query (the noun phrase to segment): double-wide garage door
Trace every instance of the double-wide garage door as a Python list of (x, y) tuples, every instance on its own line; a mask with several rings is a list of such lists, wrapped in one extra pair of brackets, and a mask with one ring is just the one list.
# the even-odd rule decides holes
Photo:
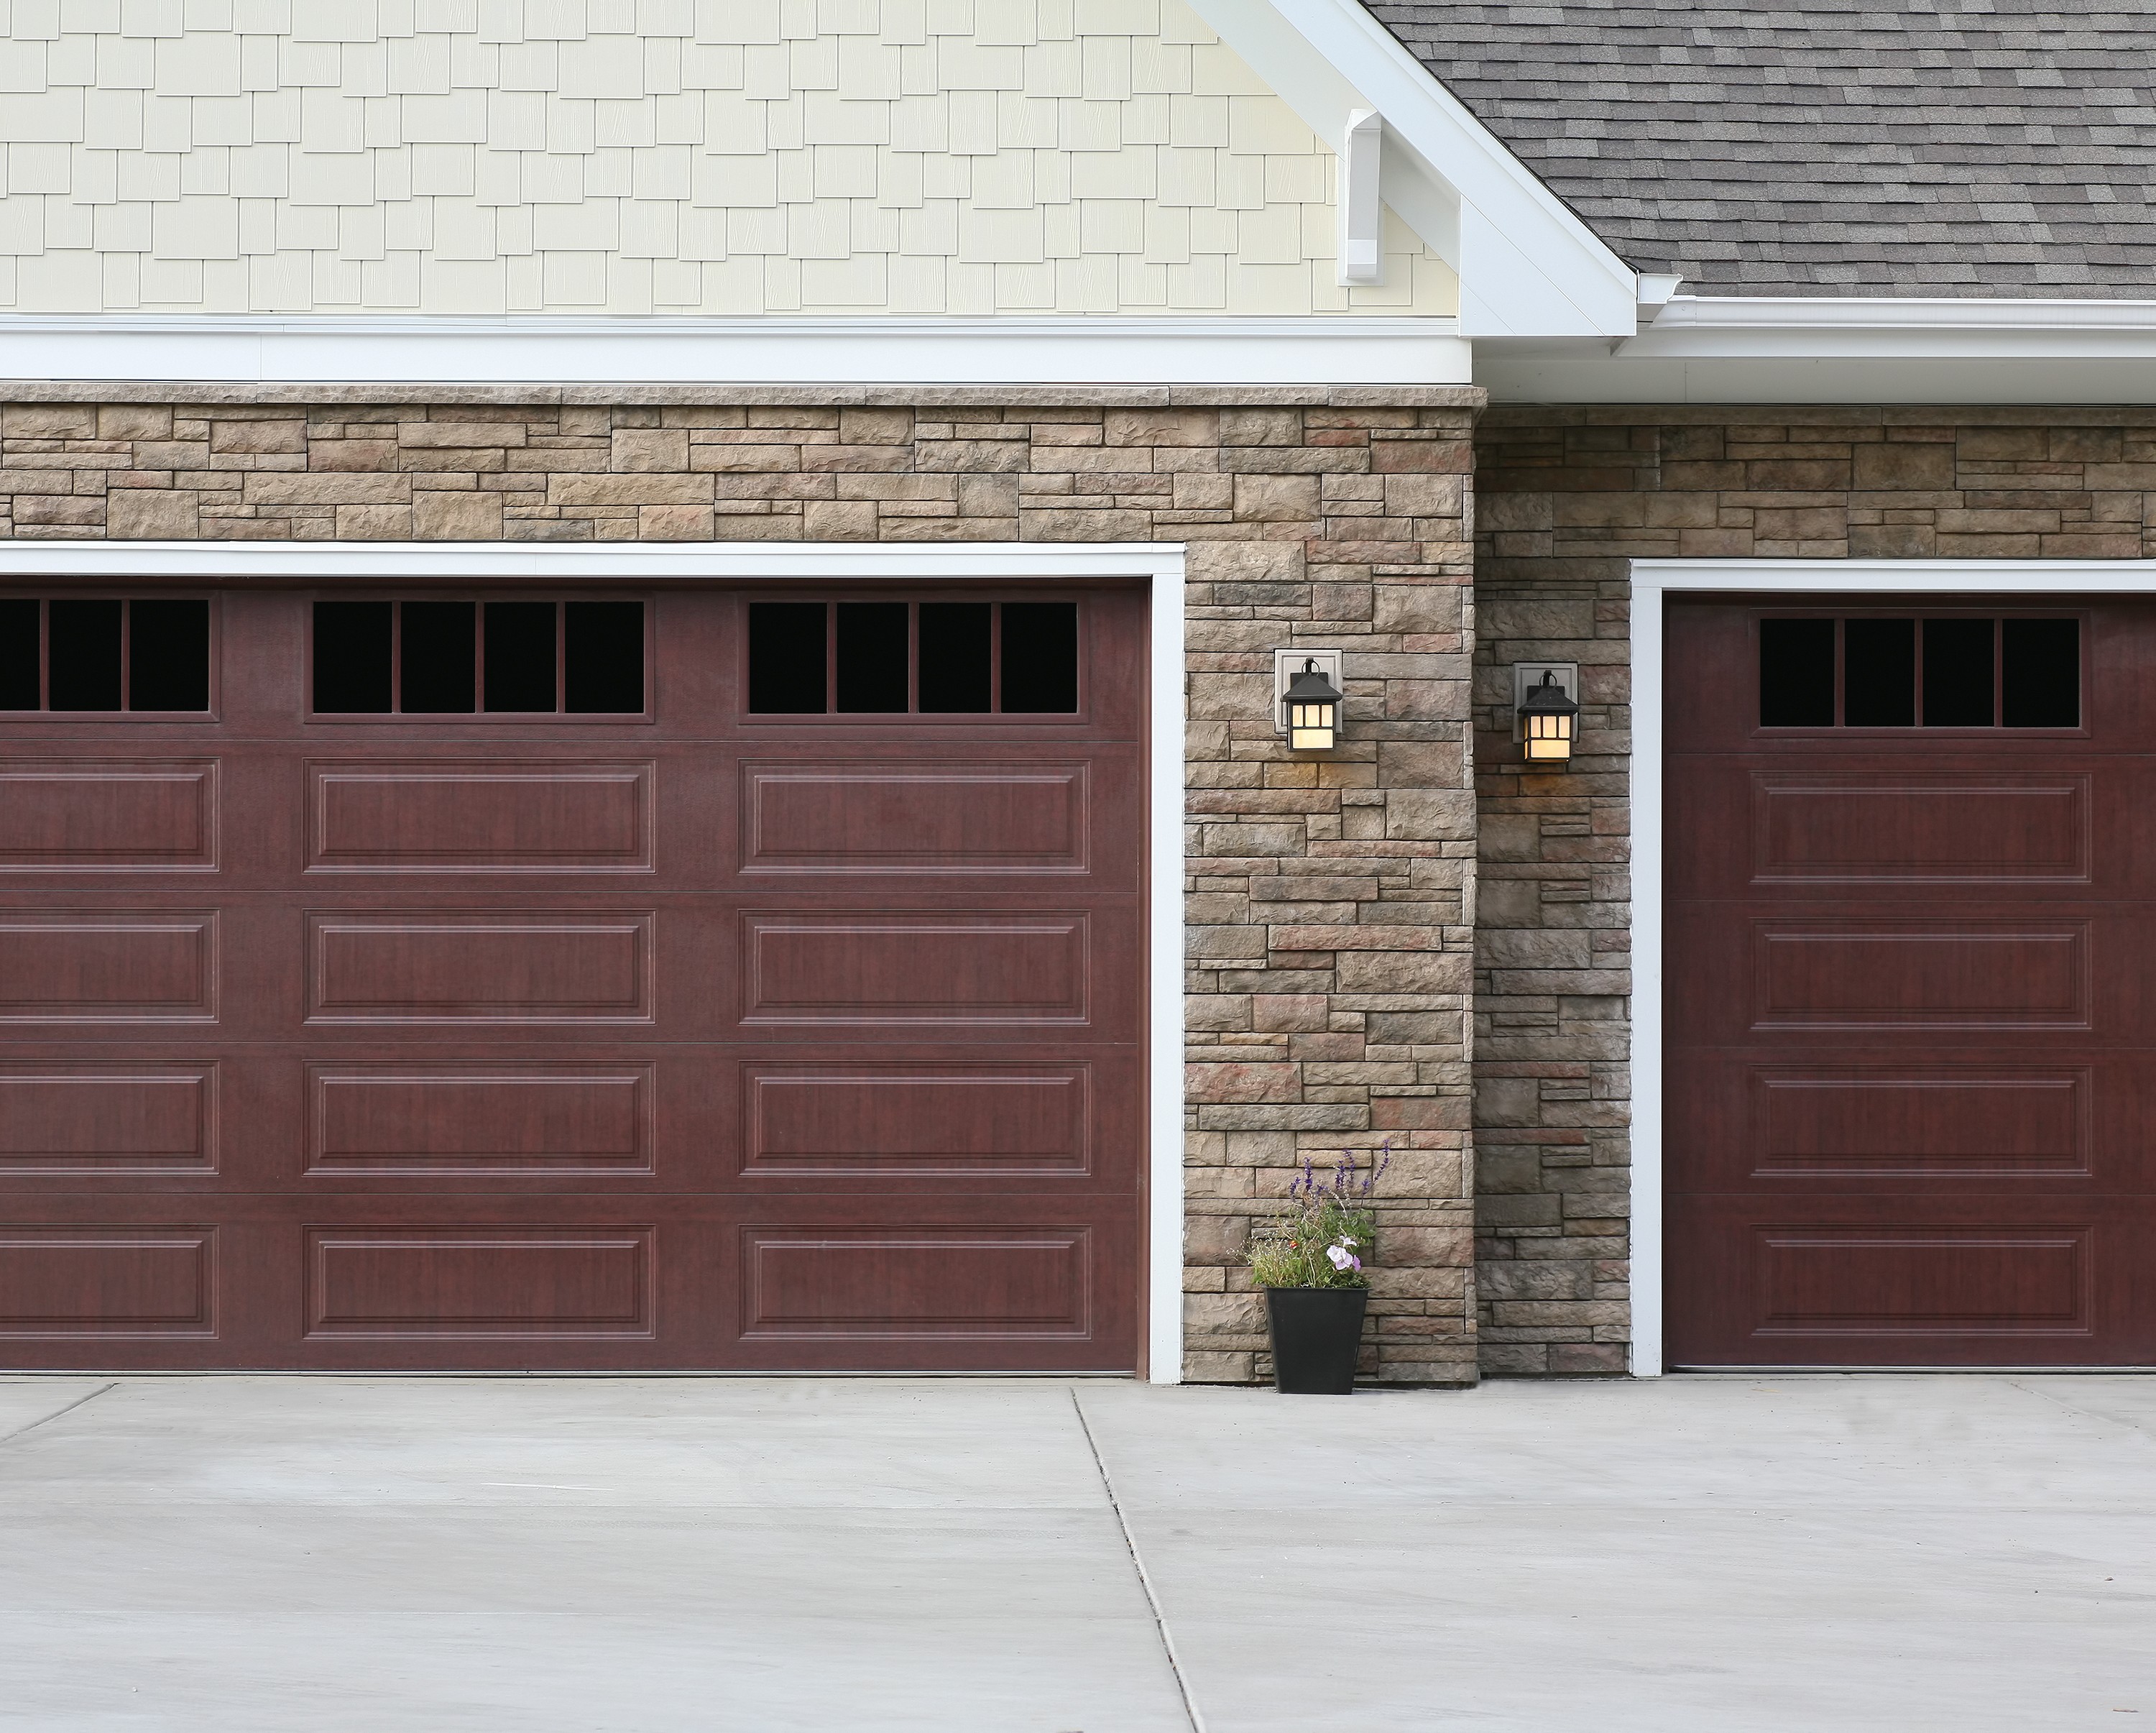
[(2041, 599), (1672, 604), (1669, 621), (1666, 1098), (1667, 1356), (1676, 1365), (2156, 1364), (2156, 609), (2143, 603)]
[(0, 1365), (131, 1368), (1131, 1368), (1140, 1308), (1143, 596), (1116, 587), (843, 592), (58, 589), (0, 597)]

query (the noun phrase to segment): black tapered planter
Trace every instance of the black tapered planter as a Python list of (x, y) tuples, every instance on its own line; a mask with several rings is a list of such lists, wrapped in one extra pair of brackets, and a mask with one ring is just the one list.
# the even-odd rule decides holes
[(1277, 1391), (1291, 1394), (1351, 1394), (1368, 1293), (1368, 1288), (1271, 1288), (1265, 1289)]

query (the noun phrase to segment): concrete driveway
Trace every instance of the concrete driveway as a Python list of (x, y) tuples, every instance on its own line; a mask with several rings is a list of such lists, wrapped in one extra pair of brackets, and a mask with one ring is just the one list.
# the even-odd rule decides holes
[(1080, 1380), (0, 1379), (0, 1727), (74, 1730), (924, 1730), (948, 1733), (1348, 1733), (1348, 1730), (1835, 1730), (2148, 1728), (2156, 1733), (2156, 1377), (1874, 1377), (1669, 1380), (1321, 1399)]

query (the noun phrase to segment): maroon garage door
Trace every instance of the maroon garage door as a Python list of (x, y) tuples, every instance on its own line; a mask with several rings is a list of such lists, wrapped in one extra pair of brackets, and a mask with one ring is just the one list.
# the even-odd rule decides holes
[(1669, 1356), (1674, 1365), (2148, 1365), (2156, 1357), (2156, 609), (2067, 599), (1972, 605), (1673, 605), (1669, 615), (1666, 1229)]
[(0, 1365), (129, 1368), (1131, 1368), (1139, 1351), (1142, 1131), (1142, 596), (1127, 589), (815, 592), (55, 591), (0, 597)]

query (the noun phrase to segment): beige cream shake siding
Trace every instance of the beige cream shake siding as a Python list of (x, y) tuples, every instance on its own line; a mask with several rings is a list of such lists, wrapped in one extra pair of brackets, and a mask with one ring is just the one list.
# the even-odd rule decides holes
[(0, 130), (7, 172), (0, 207), (0, 310), (28, 312), (452, 314), (1452, 314), (1458, 302), (1452, 270), (1389, 215), (1383, 286), (1339, 287), (1334, 155), (1180, 0), (15, 0), (0, 66)]

